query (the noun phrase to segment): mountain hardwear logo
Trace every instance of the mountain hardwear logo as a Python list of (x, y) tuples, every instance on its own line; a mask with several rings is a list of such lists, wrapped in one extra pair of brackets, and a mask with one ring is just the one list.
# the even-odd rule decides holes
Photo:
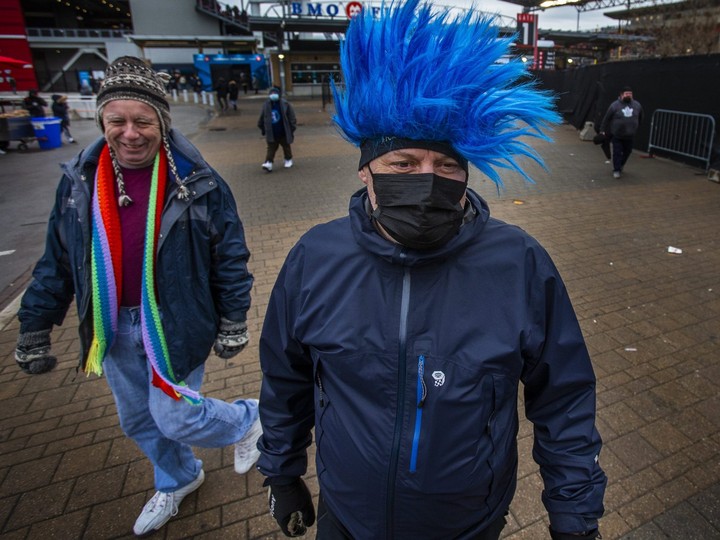
[(435, 386), (438, 387), (442, 386), (445, 382), (445, 374), (441, 371), (435, 371), (431, 374), (435, 382), (434, 383)]

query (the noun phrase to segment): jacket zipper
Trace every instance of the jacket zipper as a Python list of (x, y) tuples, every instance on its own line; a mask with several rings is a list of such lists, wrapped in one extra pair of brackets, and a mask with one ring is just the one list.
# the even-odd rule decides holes
[[(394, 519), (393, 521), (394, 510), (395, 488), (400, 449), (400, 442), (405, 404), (405, 382), (407, 335), (407, 320), (409, 312), (409, 306), (411, 279), (409, 268), (405, 267), (402, 284), (400, 316), (399, 333), (398, 380), (397, 411), (389, 466), (386, 505), (386, 538), (393, 538)], [(399, 256), (405, 258), (404, 251)]]
[(425, 359), (424, 355), (419, 355), (418, 360), (417, 391), (417, 408), (415, 422), (415, 427), (413, 437), (410, 465), (410, 472), (413, 473), (417, 471), (417, 459), (419, 443), (419, 439), (421, 431), (423, 407), (427, 394), (427, 388), (424, 381), (424, 377)]

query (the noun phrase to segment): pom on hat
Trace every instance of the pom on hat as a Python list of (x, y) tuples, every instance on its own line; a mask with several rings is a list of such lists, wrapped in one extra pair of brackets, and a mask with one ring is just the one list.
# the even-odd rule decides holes
[(354, 145), (362, 147), (365, 157), (377, 157), (393, 148), (383, 142), (393, 139), (442, 142), (479, 169), (498, 185), (503, 182), (495, 168), (510, 168), (531, 181), (516, 161), (518, 156), (527, 156), (542, 165), (541, 157), (522, 139), (527, 136), (549, 139), (543, 131), (561, 119), (553, 109), (553, 95), (538, 89), (527, 77), (527, 68), (517, 57), (503, 62), (511, 47), (512, 39), (500, 37), (494, 18), (469, 10), (464, 15), (452, 16), (449, 8), (434, 9), (430, 4), (419, 5), (419, 0), (409, 0), (401, 5), (393, 3), (376, 18), (371, 9), (365, 9), (353, 18), (341, 46), (341, 62), (345, 86), (341, 89), (333, 85), (336, 108), (335, 123), (345, 138)]
[(115, 100), (134, 100), (142, 102), (152, 107), (158, 115), (161, 126), (162, 135), (166, 136), (171, 126), (170, 110), (166, 95), (165, 85), (169, 80), (168, 74), (156, 72), (151, 68), (140, 58), (129, 56), (125, 56), (116, 59), (107, 67), (104, 78), (97, 97), (97, 105), (96, 120), (101, 130), (104, 130), (102, 114), (105, 105), (109, 102)]

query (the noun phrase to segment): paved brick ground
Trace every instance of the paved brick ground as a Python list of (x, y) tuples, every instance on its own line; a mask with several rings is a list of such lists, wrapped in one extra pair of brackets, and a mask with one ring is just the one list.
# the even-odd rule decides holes
[[(475, 172), (470, 184), (488, 199), (493, 215), (524, 227), (547, 247), (568, 284), (598, 375), (598, 426), (606, 444), (600, 459), (609, 477), (602, 531), (605, 539), (720, 538), (720, 231), (720, 187), (691, 167), (634, 153), (623, 180), (614, 180), (599, 148), (580, 140), (573, 127), (558, 127), (555, 143), (532, 143), (548, 163), (549, 173), (533, 168), (537, 185), (527, 185), (514, 174), (507, 175), (506, 190), (499, 192)], [(18, 372), (12, 356), (18, 325), (9, 315), (17, 308), (10, 304), (0, 321), (0, 538), (130, 538), (135, 517), (153, 491), (151, 467), (118, 428), (114, 405), (104, 380), (76, 375), (76, 318), (73, 314), (52, 335), (59, 366), (47, 375), (30, 377)], [(241, 100), (239, 111), (218, 118), (199, 128), (193, 140), (231, 185), (236, 196), (252, 253), (251, 269), (256, 278), (249, 324), (254, 343), (233, 361), (209, 360), (204, 392), (220, 398), (257, 397), (261, 376), (257, 360), (257, 339), (271, 286), (289, 248), (311, 225), (345, 214), (349, 196), (362, 185), (355, 174), (358, 153), (336, 134), (318, 101), (296, 101), (299, 124), (293, 169), (265, 173), (260, 169), (265, 147), (255, 126), (261, 101), (252, 97)], [(232, 470), (232, 448), (198, 451), (208, 476), (204, 485), (185, 500), (178, 516), (153, 538), (281, 538), (266, 510), (266, 495), (257, 471), (239, 477)], [(522, 422), (519, 437), (521, 456), (518, 489), (504, 537), (515, 540), (546, 538), (546, 520), (540, 500), (541, 479), (531, 458), (531, 425)], [(682, 254), (668, 254), (668, 245), (683, 249)], [(309, 474), (312, 491), (318, 493), (313, 472)]]

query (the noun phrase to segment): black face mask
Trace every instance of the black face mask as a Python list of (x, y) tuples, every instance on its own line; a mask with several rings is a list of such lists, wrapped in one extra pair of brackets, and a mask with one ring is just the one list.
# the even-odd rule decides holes
[(632, 102), (632, 98), (630, 97), (626, 97), (622, 98), (622, 100), (624, 103), (628, 104)]
[(458, 233), (464, 217), (464, 209), (459, 203), (465, 192), (468, 183), (443, 177), (432, 173), (418, 174), (374, 174), (371, 171), (377, 207), (372, 213), (372, 217), (380, 224), (394, 240), (407, 247), (419, 250), (429, 250), (436, 249), (444, 245)]

